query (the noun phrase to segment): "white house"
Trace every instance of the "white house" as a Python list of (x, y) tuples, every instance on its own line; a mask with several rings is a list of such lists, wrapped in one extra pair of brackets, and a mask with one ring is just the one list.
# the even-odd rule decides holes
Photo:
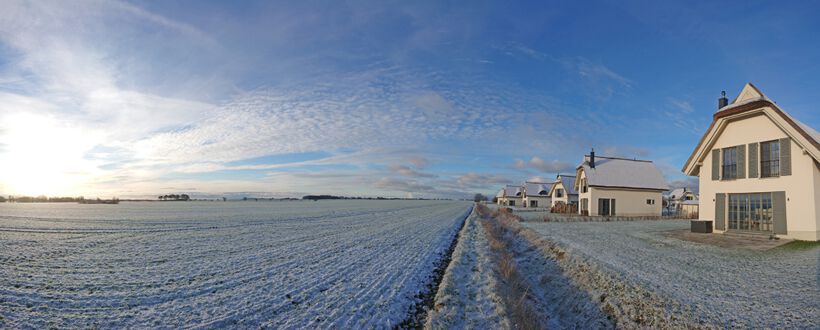
[(498, 204), (504, 206), (521, 206), (523, 199), (523, 187), (514, 185), (506, 185), (502, 190), (502, 197), (498, 199)]
[(651, 161), (610, 157), (596, 157), (593, 150), (576, 169), (576, 178), (574, 185), (578, 191), (579, 205), (579, 214), (607, 216), (619, 215), (626, 216), (662, 216), (662, 193), (668, 189), (660, 170)]
[(523, 196), (524, 195), (522, 204), (524, 207), (535, 208), (547, 208), (551, 207), (551, 197), (549, 194), (553, 184), (551, 183), (530, 182), (526, 182), (523, 186), (524, 190)]
[(698, 200), (697, 196), (694, 192), (689, 189), (684, 187), (685, 188), (677, 188), (671, 191), (667, 197), (667, 200), (671, 209), (680, 209), (680, 205), (685, 201)]
[(816, 241), (820, 239), (820, 134), (814, 129), (792, 117), (750, 83), (746, 85), (730, 105), (725, 97), (720, 98), (717, 112), (713, 114), (710, 126), (697, 145), (682, 169), (685, 174), (699, 177), (701, 200), (699, 214), (700, 220), (712, 220), (714, 232), (737, 231), (775, 235), (788, 238)]
[(578, 193), (575, 188), (574, 182), (575, 180), (575, 176), (564, 175), (558, 174), (553, 184), (549, 194), (551, 197), (551, 206), (555, 206), (557, 203), (561, 202), (568, 205), (577, 205), (578, 201)]

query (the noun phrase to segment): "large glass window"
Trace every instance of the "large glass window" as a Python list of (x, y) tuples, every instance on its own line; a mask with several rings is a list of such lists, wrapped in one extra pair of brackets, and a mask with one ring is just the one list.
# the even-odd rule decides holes
[(772, 206), (771, 193), (752, 193), (750, 194), (729, 194), (728, 216), (729, 224), (729, 229), (734, 230), (765, 231), (764, 232), (772, 231)]
[(724, 148), (723, 151), (722, 179), (735, 179), (737, 176), (737, 151), (735, 146), (730, 148)]
[(779, 176), (779, 172), (780, 144), (778, 140), (761, 143), (761, 158), (760, 156), (761, 177), (775, 177)]

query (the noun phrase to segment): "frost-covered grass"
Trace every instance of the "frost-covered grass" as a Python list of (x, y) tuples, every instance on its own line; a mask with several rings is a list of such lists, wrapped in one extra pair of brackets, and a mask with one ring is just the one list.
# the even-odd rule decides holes
[(418, 293), (426, 287), (434, 267), (470, 209), (470, 203), (421, 201), (323, 201), (315, 202), (153, 203), (122, 203), (118, 205), (42, 205), (0, 204), (0, 328), (117, 328), (244, 327), (309, 328), (324, 327), (347, 328), (389, 327), (407, 318), (416, 302)]
[(689, 228), (689, 221), (651, 221), (584, 223), (551, 223), (529, 222), (522, 225), (532, 229), (548, 240), (556, 242), (570, 253), (582, 255), (606, 269), (692, 309), (693, 314), (703, 322), (721, 327), (804, 328), (818, 328), (820, 324), (820, 279), (819, 275), (820, 247), (794, 248), (777, 248), (766, 251), (756, 251), (723, 248), (674, 239), (663, 235), (663, 231)]
[(459, 235), (459, 242), (453, 253), (451, 263), (447, 269), (437, 294), (434, 309), (430, 313), (426, 326), (430, 329), (489, 329), (510, 328), (510, 323), (506, 310), (498, 293), (500, 284), (493, 270), (492, 257), (485, 232), (479, 224), (477, 215), (475, 211), (467, 220)]

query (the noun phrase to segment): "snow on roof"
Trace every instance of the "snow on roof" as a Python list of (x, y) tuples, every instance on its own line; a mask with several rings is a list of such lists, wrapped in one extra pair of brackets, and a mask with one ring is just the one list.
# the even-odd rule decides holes
[(503, 188), (499, 190), (495, 196), (495, 197), (500, 198), (504, 196), (504, 190)]
[(509, 185), (508, 185), (504, 188), (505, 196), (506, 197), (518, 197), (522, 194), (523, 190), (521, 186)]
[(577, 191), (574, 186), (575, 176), (563, 175), (558, 175), (558, 177), (553, 185), (552, 189), (556, 189), (558, 182), (562, 185), (567, 194), (570, 195), (577, 194)]
[(676, 188), (669, 193), (669, 197), (673, 199), (676, 199), (682, 197), (684, 193), (687, 190), (684, 188)]
[(579, 167), (583, 168), (589, 186), (621, 187), (628, 188), (650, 189), (667, 190), (668, 188), (661, 172), (651, 161), (643, 160), (634, 160), (619, 158), (595, 156), (595, 168), (590, 168), (588, 160), (590, 156), (585, 156), (584, 161)]
[(788, 116), (801, 128), (812, 137), (815, 141), (815, 142), (820, 143), (820, 132), (817, 131), (811, 127), (800, 121), (792, 117), (787, 113), (783, 112)]
[(539, 196), (539, 195), (543, 196), (549, 194), (553, 184), (551, 183), (529, 182), (525, 182), (525, 191), (527, 196)]

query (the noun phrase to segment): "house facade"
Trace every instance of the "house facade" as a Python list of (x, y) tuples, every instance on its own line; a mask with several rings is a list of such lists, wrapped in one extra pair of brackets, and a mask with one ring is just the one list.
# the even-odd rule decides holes
[(751, 84), (747, 84), (731, 104), (723, 96), (719, 101), (719, 109), (713, 116), (712, 123), (685, 164), (683, 170), (686, 174), (699, 177), (701, 202), (699, 208), (699, 219), (711, 220), (715, 232), (735, 231), (758, 233), (796, 239), (817, 241), (820, 237), (820, 135), (817, 131), (793, 118)]
[(698, 200), (697, 194), (689, 189), (684, 187), (675, 189), (670, 192), (667, 199), (670, 209), (675, 210), (680, 210), (681, 206), (684, 201), (689, 201)]
[(498, 199), (498, 204), (504, 206), (509, 206), (518, 207), (522, 206), (523, 200), (523, 187), (514, 185), (507, 185), (502, 189), (501, 193), (502, 197)]
[(551, 198), (551, 207), (554, 207), (557, 203), (561, 202), (567, 205), (577, 205), (578, 201), (578, 192), (576, 191), (574, 186), (575, 176), (564, 175), (558, 174), (553, 184), (549, 194)]
[(578, 213), (583, 215), (600, 216), (662, 216), (662, 193), (668, 189), (660, 171), (651, 161), (610, 157), (596, 157), (593, 150), (576, 169), (576, 179), (574, 184), (578, 192), (579, 204)]
[(523, 195), (522, 206), (528, 208), (547, 208), (551, 207), (551, 197), (549, 194), (553, 184), (551, 183), (529, 182), (525, 182), (523, 186), (524, 190)]

